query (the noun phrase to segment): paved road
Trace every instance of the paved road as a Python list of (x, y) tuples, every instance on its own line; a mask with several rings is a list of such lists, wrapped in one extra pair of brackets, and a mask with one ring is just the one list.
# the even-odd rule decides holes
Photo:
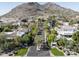
[(36, 50), (36, 46), (32, 46), (29, 51), (27, 55), (28, 56), (50, 56), (50, 55), (49, 51), (46, 51), (42, 50), (38, 51)]

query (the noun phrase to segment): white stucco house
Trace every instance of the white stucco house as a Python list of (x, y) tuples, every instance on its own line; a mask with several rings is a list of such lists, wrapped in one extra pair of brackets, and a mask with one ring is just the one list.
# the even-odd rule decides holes
[(57, 46), (57, 43), (55, 42), (51, 42), (51, 47), (53, 48)]
[(58, 38), (65, 36), (63, 37), (67, 37), (69, 40), (70, 38), (75, 31), (77, 31), (77, 28), (73, 26), (65, 25), (66, 26), (61, 26), (61, 27), (57, 29), (58, 36), (56, 37), (60, 37)]
[(78, 29), (76, 27), (68, 26), (61, 26), (57, 31), (59, 35), (71, 35)]
[(21, 21), (17, 18), (8, 18), (4, 17), (0, 19), (0, 22), (4, 24), (8, 24), (15, 25), (19, 25), (20, 26), (21, 25)]
[(4, 32), (4, 36), (5, 35), (7, 39), (12, 39), (17, 36), (21, 36), (20, 37), (24, 35), (26, 33), (30, 31), (28, 29), (20, 28), (17, 30), (15, 30), (11, 32)]
[(20, 36), (20, 37), (26, 33), (24, 32), (16, 31), (18, 32), (4, 32), (4, 34), (6, 37), (6, 39), (12, 39), (16, 37), (16, 36)]
[(10, 23), (18, 21), (18, 18), (8, 18), (4, 17), (0, 19), (0, 21), (2, 21), (4, 23)]

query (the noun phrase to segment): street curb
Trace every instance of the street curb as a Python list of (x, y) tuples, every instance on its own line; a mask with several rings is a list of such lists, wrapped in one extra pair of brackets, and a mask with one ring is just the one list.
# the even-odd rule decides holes
[(29, 53), (30, 48), (29, 46), (27, 53), (23, 56), (27, 56), (28, 52)]
[(49, 52), (51, 57), (55, 56), (50, 52), (52, 51), (49, 51)]

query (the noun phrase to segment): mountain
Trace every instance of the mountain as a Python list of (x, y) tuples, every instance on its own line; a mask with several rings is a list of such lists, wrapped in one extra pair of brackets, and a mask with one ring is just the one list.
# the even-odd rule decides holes
[(55, 15), (53, 14), (62, 16), (67, 17), (71, 17), (69, 18), (73, 17), (74, 19), (75, 16), (79, 16), (79, 12), (74, 11), (70, 9), (65, 8), (60, 6), (55, 3), (50, 2), (43, 4), (43, 5), (36, 2), (27, 2), (29, 3), (24, 3), (20, 5), (19, 5), (12, 9), (9, 13), (5, 14), (2, 16), (0, 17), (8, 17), (21, 18), (32, 16), (44, 16), (49, 15), (47, 16), (51, 15)]
[(40, 12), (41, 10), (41, 5), (36, 2), (31, 2), (29, 3), (24, 3), (21, 5), (17, 6), (14, 8), (8, 13), (2, 16), (3, 17), (10, 17), (19, 18), (23, 17), (36, 15), (42, 13)]
[(47, 9), (47, 13), (49, 10), (49, 13), (54, 14), (65, 16), (70, 16), (75, 17), (73, 16), (79, 15), (79, 12), (77, 12), (73, 10), (62, 7), (56, 4), (56, 3), (49, 2), (45, 4), (44, 5), (46, 11)]

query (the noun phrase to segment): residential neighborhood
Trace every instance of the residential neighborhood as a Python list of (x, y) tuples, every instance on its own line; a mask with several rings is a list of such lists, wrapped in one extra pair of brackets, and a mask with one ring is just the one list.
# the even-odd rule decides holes
[[(66, 17), (65, 15), (64, 8), (54, 4), (54, 2), (53, 5), (52, 4), (52, 3), (48, 3), (45, 5), (41, 7), (41, 6), (37, 3), (32, 2), (26, 3), (20, 6), (13, 9), (12, 8), (12, 12), (10, 12), (9, 16), (6, 15), (5, 17), (1, 17), (0, 20), (0, 56), (20, 56), (25, 57), (34, 56), (38, 57), (39, 56), (46, 56), (50, 57), (59, 56), (79, 56), (79, 19), (76, 19), (75, 18), (76, 17), (78, 18), (76, 12), (73, 11), (76, 15), (73, 16), (69, 13)], [(23, 8), (26, 8), (24, 9), (23, 9), (23, 16), (21, 12), (16, 13), (16, 17), (14, 16), (15, 14), (14, 12), (16, 12), (19, 8), (19, 11)], [(57, 9), (58, 8), (57, 12), (56, 10), (52, 11), (54, 9), (51, 9), (48, 7), (53, 6), (54, 5)], [(61, 13), (57, 13), (59, 14), (56, 13), (60, 11), (58, 11), (59, 9), (63, 9), (62, 13), (63, 12), (61, 16)], [(30, 13), (34, 11), (33, 15)], [(24, 12), (24, 11), (28, 11), (29, 10), (30, 12)], [(71, 16), (74, 17), (74, 18), (70, 18)], [(37, 13), (34, 12), (35, 10)], [(44, 13), (45, 15), (41, 14)], [(36, 11), (37, 9), (39, 11)], [(41, 9), (39, 8), (43, 8)], [(69, 11), (71, 11), (70, 9)], [(11, 15), (12, 13), (12, 17)], [(34, 7), (34, 10), (33, 9)], [(43, 9), (44, 8), (44, 11)], [(44, 12), (41, 12), (42, 11)]]

